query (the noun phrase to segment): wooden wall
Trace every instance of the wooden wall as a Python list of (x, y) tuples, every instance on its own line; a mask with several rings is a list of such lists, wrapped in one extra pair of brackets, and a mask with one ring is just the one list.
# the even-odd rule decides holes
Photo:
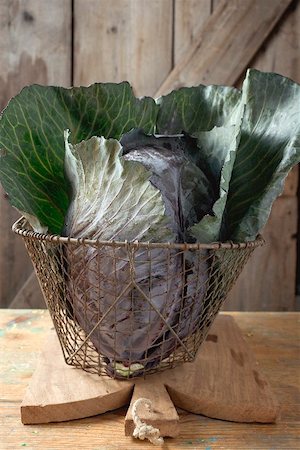
[[(71, 85), (72, 19), (72, 0), (0, 0), (0, 110), (5, 106), (10, 97), (14, 95), (25, 85), (33, 83), (48, 84), (61, 84), (67, 86)], [(22, 302), (25, 306), (27, 301), (23, 300), (23, 287), (32, 272), (31, 263), (27, 255), (22, 241), (11, 232), (11, 226), (14, 220), (18, 217), (18, 213), (11, 208), (5, 195), (1, 189), (0, 194), (0, 303), (2, 307), (9, 306), (13, 301), (17, 308)], [(39, 288), (35, 282), (30, 300), (34, 305), (43, 304)], [(19, 294), (19, 302), (14, 302), (15, 295)]]
[[(120, 81), (126, 79), (131, 82), (137, 95), (159, 95), (179, 86), (212, 83), (235, 85), (239, 86), (246, 68), (250, 66), (263, 70), (278, 72), (300, 82), (300, 1), (282, 0), (49, 0), (0, 0), (0, 108), (4, 107), (10, 97), (19, 91), (22, 86), (32, 83), (70, 85), (86, 85), (96, 81)], [(295, 303), (297, 203), (298, 168), (288, 178), (284, 194), (274, 205), (271, 219), (264, 233), (267, 243), (265, 248), (257, 250), (234, 289), (226, 305), (226, 309), (265, 310), (293, 310)], [(17, 214), (11, 209), (2, 191), (0, 201), (0, 306), (28, 306), (33, 307), (43, 305), (39, 288), (21, 240), (11, 233), (10, 227)]]

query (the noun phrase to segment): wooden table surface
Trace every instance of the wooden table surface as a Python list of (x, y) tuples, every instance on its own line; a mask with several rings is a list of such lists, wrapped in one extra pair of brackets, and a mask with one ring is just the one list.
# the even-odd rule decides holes
[[(299, 434), (300, 430), (300, 402), (299, 395), (300, 373), (299, 363), (300, 355), (300, 313), (231, 313), (242, 330), (244, 335), (254, 352), (260, 369), (267, 375), (282, 408), (281, 420), (276, 424), (240, 424), (216, 420), (180, 411), (180, 436), (175, 439), (166, 439), (163, 448), (174, 450), (179, 449), (197, 449), (201, 450), (226, 449), (249, 449), (284, 450), (300, 448)], [(150, 444), (124, 436), (124, 423), (125, 408), (90, 418), (57, 424), (25, 426), (21, 423), (19, 409), (26, 387), (35, 367), (45, 336), (52, 325), (47, 310), (0, 310), (0, 449), (4, 450), (21, 448), (46, 450), (51, 449), (118, 450), (151, 449), (155, 447)]]

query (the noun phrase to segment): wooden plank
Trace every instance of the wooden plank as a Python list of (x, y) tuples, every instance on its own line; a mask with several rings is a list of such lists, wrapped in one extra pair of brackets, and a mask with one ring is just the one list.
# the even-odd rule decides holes
[(212, 4), (212, 0), (175, 0), (174, 7), (174, 64), (176, 65), (184, 56), (194, 44), (197, 33), (201, 28), (211, 13)]
[[(238, 327), (231, 316), (219, 315), (215, 321), (205, 341), (199, 351), (195, 361), (140, 381), (138, 385), (138, 390), (131, 403), (139, 397), (150, 398), (154, 406), (158, 405), (154, 414), (144, 413), (143, 420), (160, 429), (162, 435), (171, 435), (161, 416), (165, 415), (172, 418), (172, 411), (168, 412), (170, 406), (169, 401), (160, 385), (163, 381), (174, 404), (178, 407), (191, 412), (225, 420), (241, 422), (272, 422), (276, 420), (278, 413), (278, 406), (267, 381), (258, 370), (251, 351), (244, 340)], [(125, 427), (128, 420), (128, 430), (134, 430), (130, 409), (125, 419)], [(158, 391), (163, 399), (160, 406)]]
[(8, 308), (29, 308), (33, 309), (40, 308), (45, 308), (45, 304), (39, 283), (36, 276), (35, 272), (32, 272), (23, 285), (10, 304)]
[(137, 0), (89, 0), (87, 8), (87, 0), (75, 0), (74, 17), (75, 42), (74, 63), (74, 85), (82, 84), (87, 85), (94, 82), (119, 82), (127, 79), (133, 86), (137, 95), (153, 95), (158, 87), (166, 77), (172, 67), (172, 26), (173, 4), (172, 0)]
[[(246, 341), (253, 351), (257, 360), (256, 364), (269, 380), (282, 408), (281, 420), (275, 425), (265, 424), (243, 424), (210, 419), (203, 416), (194, 415), (180, 410), (180, 435), (175, 439), (166, 439), (166, 446), (175, 450), (190, 448), (200, 449), (209, 447), (213, 449), (222, 448), (236, 450), (275, 448), (273, 449), (298, 449), (300, 423), (297, 393), (299, 389), (299, 353), (300, 331), (299, 327), (300, 313), (231, 313), (242, 331)], [(60, 449), (62, 442), (65, 449), (94, 450), (99, 448), (124, 450), (133, 449), (153, 450), (153, 445), (146, 442), (140, 442), (124, 436), (124, 409), (87, 419), (57, 424), (37, 426), (23, 426), (20, 420), (20, 404), (29, 380), (36, 366), (37, 358), (42, 347), (44, 338), (51, 325), (49, 314), (44, 311), (2, 310), (0, 314), (0, 441), (5, 448), (12, 449), (21, 448), (22, 444), (26, 444), (26, 448), (33, 449), (45, 448)]]
[(30, 382), (21, 406), (21, 419), (23, 424), (32, 424), (67, 421), (96, 415), (119, 408), (130, 401), (133, 388), (131, 381), (119, 381), (86, 373), (82, 370), (75, 369), (65, 363), (59, 342), (56, 334), (53, 330), (49, 335), (43, 351), (39, 359), (38, 366)]
[(178, 63), (157, 91), (156, 96), (164, 94), (175, 88), (183, 86), (189, 86), (201, 83), (208, 84), (221, 84), (230, 85), (234, 84), (273, 28), (291, 2), (291, 0), (254, 0), (235, 0), (227, 1), (223, 0), (218, 6), (212, 15), (201, 28), (197, 34), (194, 44)]
[(297, 0), (292, 3), (262, 47), (251, 62), (251, 66), (260, 70), (279, 73), (284, 76), (291, 78), (300, 84), (300, 60), (299, 56), (300, 42), (300, 29), (299, 25), (300, 21), (300, 2)]
[(22, 286), (32, 272), (32, 266), (24, 245), (21, 239), (13, 234), (11, 230), (12, 223), (16, 220), (19, 215), (10, 205), (1, 185), (0, 188), (0, 209), (1, 213), (0, 228), (0, 304), (1, 307), (5, 307), (9, 305), (15, 295)]
[(65, 364), (58, 339), (54, 331), (50, 335), (39, 359), (38, 366), (30, 382), (21, 406), (21, 419), (24, 424), (31, 424), (57, 422), (88, 417), (118, 408), (128, 403), (134, 386), (134, 390), (129, 409), (125, 419), (125, 435), (132, 435), (134, 428), (132, 408), (135, 401), (140, 398), (149, 399), (152, 404), (152, 411), (141, 408), (138, 413), (141, 420), (159, 429), (162, 436), (177, 436), (179, 431), (179, 418), (174, 405), (191, 412), (225, 420), (240, 422), (259, 422), (264, 423), (277, 421), (279, 409), (267, 379), (262, 375), (257, 367), (252, 353), (242, 336), (240, 330), (231, 317), (227, 315), (218, 315), (205, 342), (201, 347), (194, 362), (185, 364), (171, 370), (142, 378), (120, 381), (87, 373)]
[(139, 399), (146, 399), (150, 401), (153, 409), (147, 409), (142, 405), (137, 409), (138, 417), (145, 423), (159, 429), (161, 436), (177, 437), (179, 433), (179, 417), (174, 404), (170, 397), (164, 384), (156, 377), (151, 377), (147, 377), (144, 381), (143, 379), (139, 380), (135, 383), (133, 395), (125, 418), (125, 435), (129, 436), (133, 434), (135, 427), (132, 415), (133, 405)]
[(211, 328), (207, 337), (198, 352), (195, 362), (184, 365), (166, 373), (166, 386), (171, 397), (176, 406), (188, 411), (210, 417), (239, 422), (275, 422), (278, 417), (279, 407), (268, 382), (257, 367), (253, 354), (244, 339), (239, 328), (230, 315), (218, 315)]
[[(0, 64), (1, 68), (0, 83), (0, 110), (7, 104), (8, 100), (24, 86), (32, 83), (69, 85), (71, 81), (71, 0), (53, 0), (49, 2), (42, 2), (38, 0), (1, 0), (0, 5)], [(11, 226), (19, 214), (12, 209), (1, 187), (0, 194), (0, 209), (1, 213), (0, 230), (0, 305), (4, 306), (10, 303), (32, 271), (32, 267), (27, 256), (22, 240), (11, 232)]]
[(225, 304), (224, 309), (229, 310), (234, 310), (239, 309), (253, 311), (265, 310), (266, 311), (292, 311), (295, 307), (296, 263), (297, 212), (297, 198), (293, 197), (281, 197), (274, 204), (269, 221), (262, 234), (266, 241), (266, 246), (256, 249), (243, 271)]
[[(290, 196), (294, 197), (297, 196), (298, 187), (299, 179), (299, 165), (296, 165), (291, 171), (287, 177), (286, 182), (285, 180), (285, 185), (283, 193), (283, 196)], [(299, 19), (299, 23), (300, 25), (300, 21)]]

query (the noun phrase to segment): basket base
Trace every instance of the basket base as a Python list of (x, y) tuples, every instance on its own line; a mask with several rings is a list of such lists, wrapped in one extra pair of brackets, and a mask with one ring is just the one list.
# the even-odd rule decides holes
[(125, 420), (125, 435), (131, 435), (134, 427), (131, 412), (133, 402), (138, 398), (143, 397), (149, 398), (152, 402), (154, 410), (150, 413), (141, 411), (141, 419), (159, 428), (162, 436), (176, 436), (179, 432), (179, 418), (174, 405), (193, 413), (200, 414), (213, 418), (239, 422), (260, 422), (264, 423), (275, 422), (279, 413), (279, 407), (268, 382), (258, 369), (251, 350), (243, 338), (240, 330), (231, 317), (227, 315), (218, 315), (194, 362), (187, 363), (167, 371), (149, 376), (145, 379), (136, 378), (126, 381), (119, 381), (90, 374), (65, 364), (58, 340), (54, 332), (49, 336), (39, 360), (37, 368), (27, 389), (21, 408), (21, 419), (24, 424), (33, 424), (64, 421), (88, 417), (110, 411), (130, 403)]

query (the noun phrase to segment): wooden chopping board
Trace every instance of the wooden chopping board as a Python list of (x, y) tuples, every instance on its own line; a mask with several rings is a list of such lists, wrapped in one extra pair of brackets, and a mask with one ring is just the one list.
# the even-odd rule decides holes
[(130, 404), (125, 420), (125, 435), (132, 434), (134, 427), (131, 412), (133, 402), (138, 398), (145, 397), (151, 400), (153, 405), (152, 413), (146, 410), (139, 413), (142, 420), (160, 429), (161, 436), (177, 436), (179, 416), (174, 405), (193, 413), (205, 415), (209, 417), (238, 422), (275, 422), (279, 414), (279, 408), (270, 386), (256, 364), (253, 354), (231, 316), (219, 315), (216, 319), (194, 362), (185, 364), (164, 372), (148, 376), (144, 379), (139, 378), (126, 381), (119, 381), (90, 374), (65, 364), (58, 339), (54, 331), (50, 334), (39, 360), (37, 368), (30, 382), (21, 406), (21, 419), (24, 424), (33, 424), (64, 421), (82, 418), (100, 414)]

